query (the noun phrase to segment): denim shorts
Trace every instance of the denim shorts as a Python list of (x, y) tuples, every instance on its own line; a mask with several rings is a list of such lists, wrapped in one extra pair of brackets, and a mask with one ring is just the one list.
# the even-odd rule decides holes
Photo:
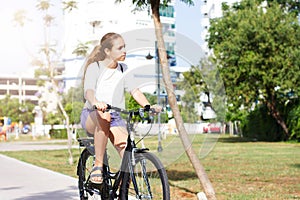
[[(126, 125), (124, 121), (121, 117), (119, 112), (112, 112), (110, 113), (111, 117), (110, 127), (114, 127), (121, 126), (125, 127)], [(84, 128), (86, 131), (86, 121), (88, 117), (91, 112), (95, 111), (96, 110), (91, 110), (87, 108), (84, 108), (81, 113), (80, 120), (82, 128)], [(90, 134), (89, 132), (88, 134)]]

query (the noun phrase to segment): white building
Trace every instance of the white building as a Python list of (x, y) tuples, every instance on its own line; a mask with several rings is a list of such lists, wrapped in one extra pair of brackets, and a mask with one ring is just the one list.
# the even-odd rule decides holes
[(202, 48), (205, 52), (206, 55), (208, 55), (212, 53), (208, 48), (208, 45), (206, 41), (204, 40), (207, 38), (208, 34), (208, 30), (210, 26), (210, 19), (217, 18), (222, 16), (222, 3), (226, 3), (229, 5), (230, 5), (236, 2), (238, 2), (241, 0), (213, 0), (215, 1), (209, 0), (202, 0), (201, 11), (202, 17), (201, 26), (203, 27), (202, 31), (201, 36), (203, 43)]
[(38, 98), (36, 94), (41, 88), (37, 86), (37, 79), (32, 76), (32, 74), (28, 74), (22, 73), (24, 74), (0, 74), (0, 99), (6, 98), (4, 97), (8, 94), (11, 98), (15, 98), (19, 99), (19, 103), (30, 102), (36, 104), (38, 103)]

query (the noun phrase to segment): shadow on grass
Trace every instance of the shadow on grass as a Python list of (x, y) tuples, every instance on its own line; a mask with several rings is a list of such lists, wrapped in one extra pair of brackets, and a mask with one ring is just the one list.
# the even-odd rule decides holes
[(250, 142), (256, 142), (257, 140), (249, 138), (240, 137), (236, 136), (238, 137), (220, 137), (218, 140), (218, 142), (227, 143), (235, 143)]
[(174, 181), (187, 180), (191, 179), (195, 179), (196, 178), (197, 180), (197, 176), (195, 172), (187, 171), (183, 171), (171, 170), (167, 170), (168, 178), (169, 180)]
[(298, 168), (300, 169), (300, 163), (298, 163), (290, 165), (293, 167)]
[(179, 189), (185, 192), (191, 193), (196, 195), (198, 193), (196, 192), (184, 187), (181, 187), (170, 182), (169, 181), (169, 185), (172, 187), (178, 188)]
[(170, 186), (178, 189), (182, 191), (196, 195), (198, 193), (188, 188), (184, 187), (179, 185), (175, 183), (172, 183), (172, 181), (184, 181), (194, 179), (198, 179), (198, 178), (195, 172), (186, 171), (168, 170), (167, 171), (169, 183)]

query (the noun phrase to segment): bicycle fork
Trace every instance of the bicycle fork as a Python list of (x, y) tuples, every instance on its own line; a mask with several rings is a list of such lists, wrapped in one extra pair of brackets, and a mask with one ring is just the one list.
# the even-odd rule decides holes
[(143, 159), (140, 161), (141, 165), (141, 170), (142, 176), (146, 185), (148, 191), (150, 196), (141, 196), (146, 194), (140, 194), (140, 193), (137, 182), (136, 178), (134, 174), (134, 169), (136, 165), (135, 153), (137, 149), (133, 149), (131, 157), (131, 161), (129, 165), (129, 171), (134, 188), (134, 189), (136, 193), (136, 197), (137, 199), (141, 199), (146, 197), (147, 198), (152, 199), (152, 194), (147, 173), (146, 164), (146, 159)]

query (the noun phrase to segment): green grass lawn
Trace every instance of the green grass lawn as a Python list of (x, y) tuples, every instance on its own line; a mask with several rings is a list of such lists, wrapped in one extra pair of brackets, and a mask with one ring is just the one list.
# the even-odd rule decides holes
[[(218, 199), (242, 200), (253, 199), (300, 199), (300, 144), (280, 142), (276, 143), (248, 141), (242, 138), (223, 136), (219, 137), (216, 143), (212, 142), (207, 148), (212, 150), (208, 155), (203, 154), (204, 144), (210, 144), (207, 135), (196, 135), (191, 138), (194, 151), (196, 152), (200, 159), (215, 190)], [(169, 136), (162, 141), (165, 154), (156, 154), (165, 162), (171, 188), (171, 193), (172, 199), (197, 199), (196, 195), (199, 191), (203, 191), (192, 166), (182, 148), (178, 136)], [(79, 149), (72, 149), (75, 163), (72, 165), (68, 165), (68, 154), (67, 150), (21, 152), (3, 152), (1, 153), (18, 159), (65, 174), (76, 177), (76, 164), (80, 152)], [(152, 137), (145, 140), (145, 145), (156, 152), (157, 144), (157, 137)], [(111, 158), (119, 157), (112, 153)]]

